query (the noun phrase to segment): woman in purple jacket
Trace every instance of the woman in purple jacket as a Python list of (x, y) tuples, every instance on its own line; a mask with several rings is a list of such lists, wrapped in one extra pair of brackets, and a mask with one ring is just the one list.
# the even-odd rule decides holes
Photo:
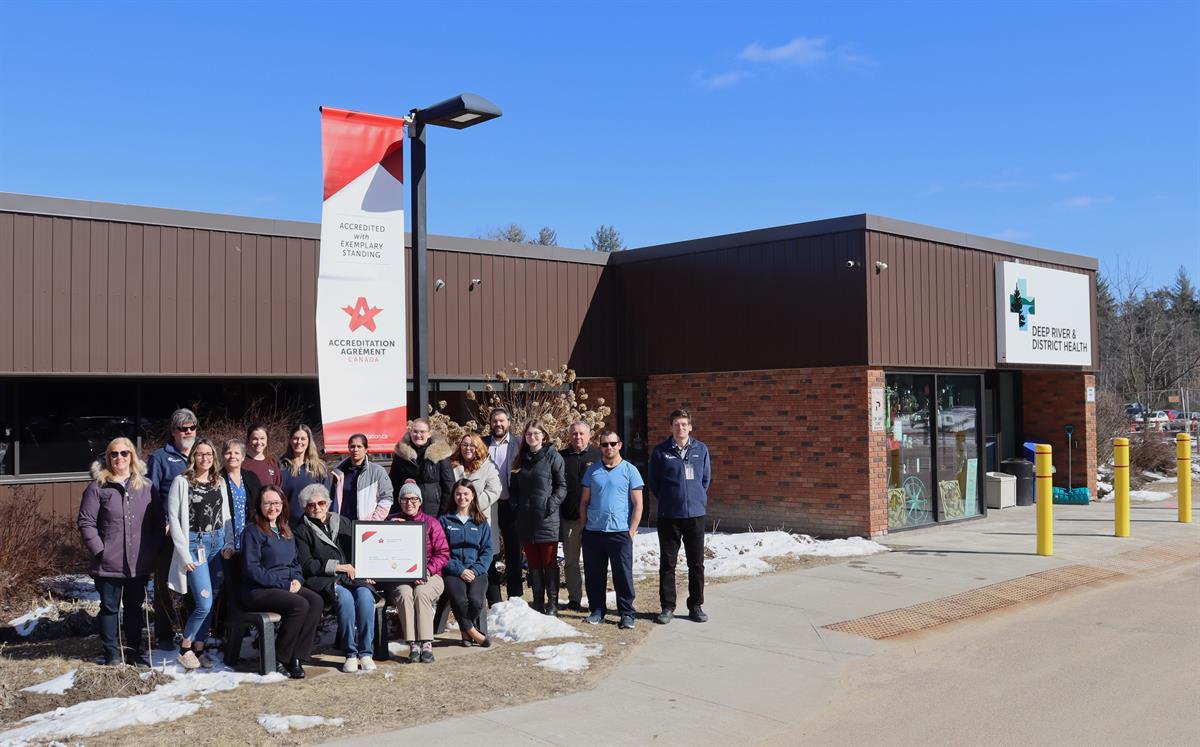
[[(146, 469), (129, 438), (119, 437), (109, 443), (101, 460), (91, 466), (92, 481), (83, 492), (77, 522), (81, 538), (91, 558), (91, 571), (100, 599), (98, 626), (106, 664), (128, 663), (140, 666), (149, 666), (140, 652), (143, 626), (142, 608), (148, 577), (153, 572), (164, 520), (157, 504), (151, 500), (150, 482), (145, 477)], [(123, 631), (125, 639), (123, 648), (118, 637), (118, 616), (123, 602), (125, 610)]]
[(426, 579), (401, 583), (385, 589), (390, 604), (398, 609), (404, 638), (410, 646), (409, 663), (432, 663), (434, 659), (432, 648), (435, 607), (444, 589), (441, 573), (450, 556), (445, 534), (438, 520), (422, 511), (422, 493), (415, 481), (410, 479), (401, 486), (397, 500), (400, 512), (388, 517), (394, 521), (422, 522), (425, 526), (427, 555), (426, 560)]
[(306, 676), (300, 661), (309, 656), (324, 604), (320, 595), (303, 585), (304, 576), (296, 553), (296, 544), (288, 523), (288, 499), (278, 486), (262, 486), (254, 503), (253, 511), (248, 515), (242, 542), (244, 608), (251, 611), (279, 613), (282, 619), (276, 638), (276, 671), (293, 679), (302, 679)]

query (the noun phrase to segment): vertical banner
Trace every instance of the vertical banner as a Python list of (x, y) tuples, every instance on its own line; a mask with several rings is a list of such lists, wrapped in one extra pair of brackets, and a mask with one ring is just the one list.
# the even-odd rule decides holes
[(328, 452), (344, 452), (350, 434), (366, 434), (371, 452), (389, 452), (406, 431), (407, 374), (406, 359), (406, 307), (403, 165), (404, 119), (322, 107), (321, 111), (324, 194), (316, 307), (317, 360), (325, 447)]

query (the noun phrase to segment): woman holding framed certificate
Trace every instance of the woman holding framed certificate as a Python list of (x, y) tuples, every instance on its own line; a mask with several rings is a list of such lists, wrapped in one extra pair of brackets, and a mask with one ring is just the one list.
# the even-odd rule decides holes
[(388, 588), (386, 592), (390, 604), (397, 608), (400, 618), (403, 638), (410, 645), (409, 662), (433, 663), (432, 644), (436, 603), (444, 589), (441, 571), (448, 562), (450, 553), (441, 524), (433, 517), (423, 512), (421, 488), (411, 479), (403, 484), (399, 492), (399, 513), (389, 517), (392, 521), (422, 523), (426, 529), (426, 578), (402, 582)]

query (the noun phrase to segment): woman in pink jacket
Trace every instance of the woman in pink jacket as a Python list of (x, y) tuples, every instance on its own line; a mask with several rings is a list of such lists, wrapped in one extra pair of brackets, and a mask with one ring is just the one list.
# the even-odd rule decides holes
[(441, 572), (451, 556), (442, 526), (437, 520), (422, 511), (422, 493), (415, 481), (407, 480), (400, 489), (398, 499), (399, 513), (391, 515), (390, 520), (423, 522), (425, 526), (427, 554), (427, 578), (423, 580), (401, 583), (386, 590), (389, 603), (398, 609), (404, 639), (409, 645), (410, 651), (408, 659), (410, 663), (430, 663), (434, 661), (432, 645), (436, 604), (444, 589)]

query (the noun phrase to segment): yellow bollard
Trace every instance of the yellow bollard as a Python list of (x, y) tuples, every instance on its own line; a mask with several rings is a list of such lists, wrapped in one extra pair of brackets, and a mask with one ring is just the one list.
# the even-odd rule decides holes
[(1191, 498), (1191, 442), (1190, 435), (1185, 433), (1179, 433), (1176, 437), (1177, 456), (1178, 508), (1178, 522), (1183, 523), (1191, 523), (1192, 519)]
[(1035, 473), (1037, 511), (1037, 555), (1053, 556), (1053, 493), (1052, 470), (1052, 447), (1048, 444), (1036, 444)]
[(1115, 524), (1115, 537), (1130, 537), (1129, 458), (1129, 438), (1115, 438), (1114, 443), (1114, 474), (1115, 510), (1114, 518)]

